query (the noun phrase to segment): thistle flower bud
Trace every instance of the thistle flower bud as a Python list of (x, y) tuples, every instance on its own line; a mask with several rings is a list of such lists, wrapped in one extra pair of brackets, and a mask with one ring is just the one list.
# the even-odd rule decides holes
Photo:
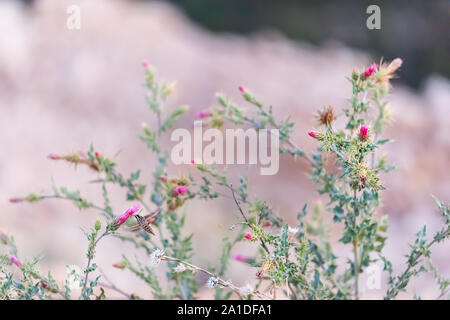
[(13, 255), (8, 254), (8, 257), (11, 261), (13, 263), (18, 267), (20, 268), (22, 265), (21, 261), (16, 257)]
[(249, 92), (246, 90), (241, 86), (238, 87), (238, 88), (242, 95), (245, 100), (253, 104), (257, 104), (258, 103), (254, 96)]
[(31, 203), (39, 201), (45, 198), (42, 196), (40, 196), (34, 193), (32, 193), (28, 195), (28, 196), (20, 198), (18, 197), (11, 198), (9, 199), (10, 203), (14, 203), (27, 202)]
[(119, 263), (117, 263), (113, 264), (113, 267), (119, 269), (123, 269), (125, 268), (127, 264), (126, 265), (126, 261), (123, 260)]
[(195, 116), (197, 119), (201, 119), (209, 117), (212, 115), (210, 111), (208, 110), (202, 110), (197, 112), (196, 112)]
[(264, 221), (263, 220), (262, 227), (268, 227), (272, 226), (272, 222), (268, 220)]
[(308, 135), (312, 137), (313, 138), (317, 139), (319, 136), (316, 132), (312, 131), (307, 133), (309, 134)]
[(183, 195), (187, 193), (188, 189), (188, 187), (183, 185), (184, 186), (179, 186), (174, 188), (172, 191), (172, 195), (175, 197), (179, 195)]
[(161, 94), (164, 100), (165, 99), (172, 94), (173, 91), (175, 90), (176, 84), (175, 82), (168, 82), (170, 83), (165, 84), (161, 93)]
[(142, 67), (146, 69), (149, 67), (149, 62), (148, 61), (144, 59), (143, 61), (142, 59)]
[(95, 225), (95, 230), (98, 231), (101, 229), (101, 224), (100, 220), (96, 220)]
[(232, 259), (239, 262), (247, 262), (248, 260), (248, 258), (241, 254), (232, 254)]
[(359, 137), (361, 141), (363, 141), (367, 140), (368, 136), (369, 136), (368, 132), (368, 128), (364, 125), (363, 124), (360, 128), (360, 130)]
[(374, 63), (375, 64), (373, 64), (367, 68), (365, 72), (364, 73), (364, 77), (367, 78), (368, 78), (377, 70), (378, 66), (378, 65)]
[(50, 154), (49, 156), (48, 154), (48, 158), (52, 160), (59, 160), (64, 159), (64, 157), (59, 155), (54, 154)]

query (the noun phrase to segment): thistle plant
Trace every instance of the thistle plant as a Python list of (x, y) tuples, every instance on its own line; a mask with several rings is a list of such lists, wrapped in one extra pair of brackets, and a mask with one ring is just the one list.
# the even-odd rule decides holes
[[(237, 182), (218, 166), (192, 162), (190, 174), (182, 176), (172, 175), (168, 167), (169, 152), (161, 142), (161, 135), (169, 133), (188, 109), (183, 105), (169, 112), (165, 104), (174, 89), (174, 83), (158, 82), (147, 61), (143, 62), (147, 103), (156, 120), (156, 125), (143, 124), (140, 139), (153, 154), (156, 160), (151, 183), (143, 182), (138, 169), (128, 177), (119, 172), (115, 161), (92, 146), (86, 151), (63, 155), (51, 154), (50, 159), (89, 168), (95, 177), (90, 182), (99, 185), (104, 204), (95, 204), (79, 192), (52, 184), (52, 192), (46, 194), (32, 193), (24, 197), (10, 199), (12, 203), (28, 202), (33, 203), (50, 199), (71, 201), (79, 210), (96, 211), (100, 216), (91, 230), (85, 232), (87, 240), (86, 267), (78, 273), (72, 268), (64, 284), (59, 283), (49, 275), (41, 275), (38, 268), (39, 258), (20, 260), (13, 237), (1, 233), (2, 251), (0, 257), (0, 297), (4, 299), (73, 299), (73, 282), (77, 284), (80, 299), (106, 299), (105, 287), (129, 299), (141, 299), (136, 294), (124, 292), (99, 269), (95, 261), (98, 242), (113, 237), (132, 244), (136, 251), (143, 252), (148, 257), (144, 260), (135, 257), (135, 252), (117, 252), (117, 262), (112, 266), (139, 277), (155, 299), (196, 299), (200, 290), (211, 290), (215, 299), (360, 299), (361, 276), (371, 264), (381, 261), (388, 276), (384, 299), (394, 299), (402, 291), (406, 291), (411, 280), (422, 272), (432, 272), (440, 291), (439, 298), (447, 297), (450, 282), (439, 274), (431, 259), (431, 250), (434, 244), (444, 241), (450, 236), (450, 207), (434, 198), (443, 218), (443, 227), (428, 240), (425, 226), (419, 231), (407, 257), (403, 271), (397, 275), (383, 250), (387, 242), (387, 216), (380, 216), (379, 207), (384, 188), (381, 174), (390, 172), (394, 168), (378, 151), (391, 141), (382, 133), (391, 120), (387, 100), (395, 73), (402, 63), (400, 58), (389, 63), (373, 64), (362, 70), (354, 70), (348, 78), (352, 91), (348, 106), (339, 113), (330, 105), (317, 113), (317, 129), (304, 131), (317, 143), (317, 151), (310, 155), (293, 141), (294, 123), (289, 119), (279, 120), (271, 107), (267, 107), (250, 92), (242, 87), (238, 88), (250, 111), (238, 105), (222, 94), (217, 95), (218, 106), (197, 112), (196, 117), (206, 121), (210, 127), (223, 127), (229, 123), (258, 130), (277, 129), (281, 153), (305, 160), (310, 167), (311, 177), (325, 203), (319, 202), (299, 208), (296, 226), (289, 225), (272, 208), (274, 204), (252, 196), (249, 191), (248, 168)], [(193, 199), (212, 201), (222, 197), (233, 203), (238, 219), (224, 233), (220, 261), (207, 266), (197, 266), (192, 261), (194, 254), (192, 243), (193, 234), (187, 234), (184, 227), (189, 215), (187, 204)], [(247, 282), (237, 284), (228, 278), (229, 266), (232, 259), (258, 270)], [(340, 241), (353, 256), (342, 265), (336, 246), (329, 238), (331, 224), (343, 225)], [(113, 184), (125, 190), (122, 208), (112, 208), (108, 189)], [(240, 241), (254, 245), (254, 254), (248, 256), (235, 252), (235, 247)], [(166, 268), (165, 279), (157, 275), (154, 268)]]

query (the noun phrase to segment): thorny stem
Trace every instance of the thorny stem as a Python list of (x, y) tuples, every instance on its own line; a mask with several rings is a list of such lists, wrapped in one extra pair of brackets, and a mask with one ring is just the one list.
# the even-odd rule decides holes
[(89, 269), (93, 258), (93, 251), (94, 251), (96, 246), (101, 239), (105, 236), (109, 234), (109, 230), (104, 230), (106, 231), (97, 238), (92, 246), (91, 251), (92, 249), (92, 253), (88, 255), (88, 260), (87, 265), (85, 269), (86, 274), (85, 277), (83, 284), (82, 293), (85, 299), (86, 297), (87, 299), (86, 292), (86, 288), (88, 280), (89, 273)]
[[(237, 199), (236, 198), (232, 185), (230, 185), (230, 189), (232, 193), (233, 198), (239, 211), (244, 219), (246, 223), (252, 230), (254, 229), (252, 225), (250, 224)], [(264, 240), (261, 237), (259, 238), (261, 246), (266, 252), (269, 256), (271, 255), (270, 251), (267, 246)], [(294, 289), (288, 282), (288, 287), (294, 299), (297, 300), (297, 295)]]
[[(190, 263), (177, 258), (167, 256), (163, 256), (162, 255), (161, 260), (176, 262), (182, 264), (191, 269), (205, 274), (216, 279), (217, 279), (219, 285), (226, 287), (227, 287), (235, 292), (242, 298), (242, 296), (240, 293), (240, 288), (232, 284), (231, 281), (226, 281), (206, 269), (197, 266)], [(257, 290), (256, 290), (251, 293), (252, 294), (253, 294), (259, 298), (262, 298), (271, 299), (273, 298)]]
[[(357, 236), (356, 234), (355, 238), (352, 243), (353, 243), (354, 264), (355, 282), (355, 299), (359, 301), (359, 271), (360, 265), (359, 267), (358, 248), (358, 241)], [(356, 203), (357, 197), (357, 191), (358, 190), (354, 189), (354, 224), (356, 227), (356, 217), (358, 214), (358, 208)]]
[(358, 241), (354, 239), (353, 244), (354, 263), (355, 273), (355, 299), (358, 300), (359, 300), (359, 272), (358, 245)]
[[(408, 265), (404, 272), (397, 278), (400, 279), (406, 279), (406, 283), (404, 286), (405, 288), (409, 281), (408, 274), (409, 272), (412, 267), (416, 266), (419, 261), (419, 260), (423, 255), (423, 251), (419, 251), (414, 253), (416, 254), (410, 258), (409, 261)], [(392, 287), (387, 291), (386, 296), (384, 299), (389, 300), (396, 297), (400, 290), (395, 286), (393, 287)], [(450, 236), (450, 226), (449, 226), (440, 239), (435, 238), (426, 245), (428, 249), (434, 244), (447, 237)]]
[[(239, 211), (244, 219), (247, 225), (253, 230), (253, 226), (249, 223), (249, 221), (243, 211), (235, 195), (234, 190), (232, 187), (232, 185), (230, 185), (233, 197), (234, 200), (237, 206)], [(263, 239), (260, 237), (259, 239), (262, 247), (266, 252), (266, 253), (270, 255), (270, 252)]]
[[(49, 280), (44, 277), (39, 275), (39, 274), (33, 272), (31, 275), (35, 278), (41, 281), (41, 282), (46, 284), (50, 286), (51, 284)], [(51, 290), (49, 291), (54, 292), (53, 289), (54, 290), (63, 298), (67, 300), (68, 299), (64, 292), (60, 290), (58, 286), (56, 285), (52, 288), (49, 289)]]
[[(42, 199), (59, 199), (71, 201), (76, 201), (81, 199), (74, 199), (66, 196), (56, 195), (45, 195), (43, 196), (38, 196)], [(98, 211), (100, 211), (109, 215), (110, 213), (106, 211), (106, 209), (96, 205), (91, 204), (90, 207)]]

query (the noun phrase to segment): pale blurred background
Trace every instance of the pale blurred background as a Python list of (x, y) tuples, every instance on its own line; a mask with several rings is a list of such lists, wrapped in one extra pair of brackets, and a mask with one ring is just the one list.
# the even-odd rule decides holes
[[(345, 78), (355, 68), (361, 68), (383, 56), (387, 61), (398, 56), (404, 59), (391, 99), (394, 121), (385, 134), (396, 141), (381, 149), (398, 168), (383, 179), (385, 186), (380, 214), (389, 214), (390, 228), (385, 254), (393, 261), (396, 273), (402, 271), (409, 243), (423, 224), (427, 224), (429, 235), (440, 228), (441, 219), (430, 194), (450, 203), (450, 105), (448, 17), (450, 10), (448, 1), (396, 1), (394, 5), (381, 5), (382, 30), (369, 31), (365, 26), (368, 1), (345, 1), (301, 2), (235, 1), (193, 1), (57, 0), (13, 1), (1, 0), (0, 5), (0, 197), (0, 230), (16, 237), (20, 259), (42, 256), (41, 271), (51, 270), (60, 282), (65, 276), (65, 266), (74, 264), (84, 267), (87, 242), (80, 228), (88, 229), (99, 215), (93, 210), (80, 212), (70, 204), (55, 199), (34, 204), (9, 204), (9, 198), (34, 192), (51, 193), (51, 176), (57, 185), (79, 190), (91, 200), (101, 204), (101, 189), (86, 182), (95, 178), (95, 174), (83, 167), (75, 169), (61, 162), (47, 160), (47, 154), (87, 150), (92, 142), (98, 151), (110, 157), (121, 151), (116, 158), (120, 170), (127, 175), (142, 167), (141, 181), (151, 181), (152, 155), (137, 138), (142, 121), (155, 125), (152, 115), (145, 103), (141, 59), (147, 59), (163, 80), (177, 80), (177, 89), (167, 105), (168, 110), (184, 103), (192, 107), (179, 126), (190, 127), (196, 111), (216, 104), (214, 94), (220, 90), (241, 104), (236, 87), (242, 84), (268, 105), (272, 105), (279, 118), (289, 115), (296, 124), (293, 139), (308, 151), (314, 151), (314, 144), (305, 133), (316, 126), (315, 111), (331, 104), (340, 111), (346, 104), (352, 88)], [(306, 202), (312, 205), (318, 196), (308, 176), (309, 168), (305, 162), (282, 156), (278, 175), (261, 177), (258, 168), (252, 168), (250, 176), (250, 192), (265, 200), (291, 224), (295, 226), (296, 216)], [(219, 247), (223, 235), (235, 236), (228, 228), (238, 217), (233, 203), (225, 199), (211, 202), (195, 201), (187, 205), (188, 215), (186, 233), (193, 232), (196, 252), (192, 262), (204, 266), (217, 263), (220, 253)], [(111, 265), (119, 261), (122, 253), (134, 260), (135, 250), (115, 239), (100, 243), (96, 261), (107, 275), (123, 290), (152, 298), (145, 284), (126, 271), (115, 270)], [(431, 275), (422, 275), (410, 285), (410, 294), (399, 297), (410, 298), (416, 293), (429, 300), (439, 294)], [(434, 248), (433, 261), (444, 276), (450, 277), (449, 244), (439, 244)], [(233, 261), (227, 276), (239, 285), (254, 279), (255, 270)], [(81, 30), (66, 29), (67, 7), (73, 3), (81, 7)], [(122, 191), (111, 188), (115, 213), (129, 206)], [(241, 244), (233, 252), (246, 254), (254, 251), (254, 244)], [(382, 297), (385, 288), (365, 291), (363, 298)], [(245, 167), (231, 169), (231, 178), (236, 184)], [(189, 172), (189, 168), (171, 166), (169, 174), (174, 175)], [(343, 261), (351, 254), (348, 247), (337, 244)], [(211, 291), (202, 288), (201, 297), (211, 298)], [(333, 239), (337, 239), (339, 227), (333, 226)], [(164, 267), (158, 272), (163, 277)]]

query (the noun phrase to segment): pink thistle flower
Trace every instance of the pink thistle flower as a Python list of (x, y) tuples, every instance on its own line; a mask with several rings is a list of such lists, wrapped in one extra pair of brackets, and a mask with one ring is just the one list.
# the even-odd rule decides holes
[(172, 195), (175, 196), (187, 194), (185, 193), (188, 191), (188, 187), (186, 186), (179, 186), (175, 188), (174, 188), (172, 192)]
[(25, 198), (10, 198), (9, 201), (11, 203), (19, 203), (25, 201)]
[(51, 154), (48, 156), (49, 159), (54, 160), (59, 160), (64, 159), (64, 157), (59, 155)]
[(250, 234), (248, 233), (244, 235), (244, 238), (250, 240), (254, 237)]
[(149, 62), (146, 60), (142, 60), (142, 67), (144, 68), (148, 68), (149, 66)]
[(135, 204), (135, 205), (128, 209), (120, 216), (116, 219), (113, 225), (117, 228), (128, 220), (129, 217), (140, 210), (140, 206), (137, 204)]
[(193, 160), (190, 161), (192, 162), (190, 163), (195, 164), (195, 161)]
[(245, 91), (243, 87), (241, 86), (239, 86), (238, 89), (241, 93), (244, 93)]
[(12, 262), (18, 267), (20, 268), (22, 264), (20, 260), (16, 257), (13, 255), (8, 254), (8, 257), (11, 261)]
[(232, 257), (233, 260), (241, 262), (246, 262), (247, 260), (248, 259), (244, 256), (240, 254), (233, 254)]
[(268, 227), (272, 226), (272, 222), (267, 220), (268, 221), (264, 221), (262, 225), (262, 227)]
[(211, 112), (208, 110), (202, 110), (197, 112), (196, 112), (195, 116), (197, 119), (201, 119), (206, 118), (211, 116)]
[(318, 134), (316, 132), (310, 131), (312, 132), (308, 132), (308, 135), (312, 137), (313, 138), (317, 139), (318, 138)]
[(364, 76), (365, 78), (369, 78), (376, 70), (378, 67), (378, 65), (374, 63), (375, 64), (373, 64), (367, 68), (365, 72), (364, 71)]
[(360, 140), (364, 141), (367, 140), (369, 134), (368, 133), (368, 128), (364, 125), (363, 124), (360, 128), (360, 135), (359, 133)]
[(123, 261), (119, 262), (121, 263), (116, 263), (112, 265), (114, 268), (120, 269), (124, 269), (126, 267), (126, 263)]

